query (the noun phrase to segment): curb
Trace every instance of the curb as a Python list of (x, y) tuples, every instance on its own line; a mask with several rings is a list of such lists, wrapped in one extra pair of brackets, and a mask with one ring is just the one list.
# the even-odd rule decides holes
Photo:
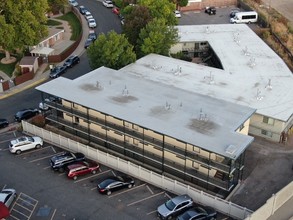
[(36, 81), (35, 81), (32, 83), (20, 88), (13, 89), (12, 91), (7, 94), (2, 95), (0, 96), (0, 100), (7, 98), (13, 95), (23, 91), (39, 84), (40, 84), (46, 80), (48, 78), (43, 78), (41, 79), (40, 79)]

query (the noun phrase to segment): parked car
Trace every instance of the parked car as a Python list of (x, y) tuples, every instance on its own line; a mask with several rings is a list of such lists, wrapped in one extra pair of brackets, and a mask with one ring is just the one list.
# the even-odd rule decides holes
[(39, 113), (38, 109), (27, 108), (29, 109), (24, 109), (17, 112), (14, 117), (15, 121), (20, 122), (22, 121), (20, 120), (25, 120), (31, 118)]
[(48, 111), (49, 110), (49, 106), (44, 102), (40, 102), (39, 105), (39, 110), (42, 111)]
[(52, 169), (56, 171), (63, 172), (64, 172), (65, 167), (73, 163), (78, 161), (82, 161), (85, 160), (85, 155), (81, 153), (63, 152), (61, 154), (53, 156), (50, 160), (50, 164)]
[(0, 128), (4, 128), (8, 126), (9, 124), (9, 122), (5, 119), (0, 119)]
[(161, 205), (157, 208), (157, 214), (160, 219), (171, 219), (176, 216), (182, 213), (193, 206), (193, 201), (191, 197), (190, 197), (186, 194), (178, 196), (177, 196), (169, 200), (165, 203)]
[(103, 5), (108, 8), (113, 8), (114, 6), (112, 1), (110, 0), (103, 0)]
[(95, 28), (97, 26), (96, 22), (94, 18), (92, 18), (88, 20), (88, 24), (89, 28)]
[(0, 193), (0, 202), (3, 202), (8, 209), (12, 204), (14, 200), (17, 196), (16, 191), (15, 189), (2, 189), (2, 191)]
[(75, 7), (78, 6), (78, 2), (75, 0), (68, 0), (69, 4)]
[(86, 14), (84, 13), (88, 10), (84, 7), (86, 6), (81, 5), (80, 7), (79, 5), (79, 12), (82, 14)]
[(86, 161), (80, 161), (67, 166), (66, 169), (67, 173), (67, 177), (75, 180), (79, 177), (77, 176), (85, 175), (89, 173), (96, 174), (99, 169), (99, 164), (93, 161), (88, 160)]
[(176, 10), (175, 9), (174, 14), (176, 18), (181, 18), (181, 14), (180, 11)]
[(50, 75), (49, 73), (50, 78), (56, 78), (60, 76), (66, 72), (67, 68), (67, 66), (63, 66), (65, 65), (61, 66), (57, 66), (52, 69), (51, 70)]
[(9, 149), (11, 153), (21, 154), (24, 150), (25, 151), (33, 149), (38, 149), (42, 147), (43, 145), (43, 140), (39, 137), (36, 136), (32, 137), (27, 136), (23, 136), (13, 140), (11, 140), (9, 145)]
[(88, 19), (93, 18), (92, 14), (90, 13), (92, 12), (86, 11), (84, 15), (84, 18), (85, 16), (86, 20), (90, 20)]
[(125, 21), (125, 19), (123, 15), (121, 14), (118, 15), (118, 16), (122, 25), (124, 25)]
[(215, 15), (216, 13), (216, 8), (213, 6), (209, 7), (206, 7), (205, 9), (205, 13), (209, 14), (210, 15)]
[(71, 55), (71, 56), (67, 58), (64, 64), (65, 67), (69, 67), (70, 69), (72, 67), (80, 62), (80, 58), (76, 55)]
[(184, 212), (182, 215), (178, 216), (177, 220), (216, 220), (217, 216), (217, 213), (214, 208), (210, 207), (194, 207)]
[(112, 9), (112, 12), (117, 15), (121, 14), (120, 13), (120, 12), (119, 8), (115, 7)]
[(100, 193), (109, 195), (114, 191), (124, 188), (132, 188), (134, 184), (134, 179), (128, 176), (113, 176), (104, 180), (97, 185), (97, 188)]
[(96, 40), (97, 39), (97, 35), (94, 30), (90, 30), (89, 32), (88, 39), (91, 39)]
[(88, 38), (85, 42), (84, 48), (86, 49), (95, 41), (91, 38)]

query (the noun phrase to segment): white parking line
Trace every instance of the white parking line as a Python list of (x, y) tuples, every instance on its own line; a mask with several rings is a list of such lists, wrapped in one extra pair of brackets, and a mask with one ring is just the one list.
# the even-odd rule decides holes
[(55, 209), (50, 220), (54, 220), (53, 219), (57, 210)]
[(50, 166), (46, 166), (48, 167), (44, 167), (43, 169), (48, 169), (52, 167)]
[(115, 177), (117, 175), (115, 173), (112, 169), (112, 173)]
[(171, 196), (166, 193), (165, 192), (165, 197), (166, 195), (169, 199), (173, 198)]
[(152, 193), (150, 194), (154, 194), (154, 193), (150, 188), (148, 185), (146, 185), (147, 189)]
[(45, 159), (46, 159), (55, 155), (56, 154), (54, 154), (44, 157), (33, 160), (29, 161), (29, 163), (31, 163)]
[(4, 148), (6, 149), (1, 149), (1, 151), (8, 151), (10, 149), (8, 148)]
[(133, 190), (141, 187), (146, 185), (147, 184), (143, 184), (136, 187), (133, 187), (127, 190), (122, 191), (118, 193), (113, 194), (115, 195), (107, 196), (110, 198), (120, 195), (124, 193), (126, 193)]
[(157, 212), (157, 210), (153, 210), (155, 211), (152, 211), (146, 214), (146, 215), (150, 215), (156, 212)]
[(131, 206), (141, 202), (152, 198), (162, 194), (165, 192), (163, 191), (159, 193), (153, 195), (140, 200), (134, 202), (129, 204), (127, 204), (127, 206)]
[(55, 146), (51, 146), (52, 151), (55, 153), (56, 153), (56, 151), (54, 147)]
[(100, 173), (97, 173), (93, 175), (87, 177), (74, 181), (74, 183), (76, 183), (80, 182), (84, 180), (91, 179), (89, 178), (95, 177), (100, 175), (111, 171), (112, 170), (108, 170)]
[(0, 141), (0, 144), (6, 142), (10, 141), (12, 139), (6, 139), (8, 140), (4, 140)]

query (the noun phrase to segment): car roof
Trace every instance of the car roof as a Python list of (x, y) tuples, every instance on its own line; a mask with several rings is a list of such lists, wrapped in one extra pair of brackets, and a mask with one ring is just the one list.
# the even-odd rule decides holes
[(184, 195), (177, 196), (171, 199), (176, 205), (182, 202), (187, 200), (191, 200), (191, 197), (186, 194), (182, 194)]

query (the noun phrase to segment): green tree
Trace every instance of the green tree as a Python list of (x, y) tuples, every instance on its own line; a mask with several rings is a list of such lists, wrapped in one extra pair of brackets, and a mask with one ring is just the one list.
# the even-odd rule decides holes
[(48, 4), (50, 11), (54, 12), (52, 13), (60, 11), (64, 6), (64, 5), (68, 4), (68, 0), (47, 0), (48, 2)]
[(148, 23), (146, 27), (142, 29), (139, 35), (138, 44), (137, 43), (139, 53), (138, 54), (139, 57), (141, 57), (151, 53), (154, 53), (164, 55), (168, 55), (170, 50), (171, 46), (178, 42), (179, 37), (178, 36), (178, 30), (172, 26), (167, 26), (167, 25), (164, 19), (154, 19)]
[(142, 28), (144, 28), (151, 19), (152, 19), (150, 14), (148, 8), (144, 6), (138, 6), (134, 7), (131, 7), (134, 9), (130, 11), (130, 13), (125, 15), (125, 24), (123, 27), (123, 32), (126, 36), (129, 42), (135, 47), (136, 45), (137, 40), (139, 36), (139, 34)]
[[(48, 29), (46, 25), (47, 18), (46, 18), (45, 14), (47, 10), (47, 0), (20, 0), (16, 1), (12, 0), (7, 0), (2, 3), (1, 7), (4, 7), (0, 11), (1, 12), (0, 17), (1, 30), (0, 31), (1, 34), (0, 45), (6, 52), (6, 59), (9, 60), (12, 49), (22, 49), (26, 46), (30, 45), (31, 46), (36, 44), (44, 37), (48, 35)], [(12, 37), (7, 37), (10, 35)]]
[(178, 20), (174, 15), (174, 11), (176, 7), (176, 5), (168, 0), (139, 0), (138, 3), (139, 5), (146, 6), (149, 10), (152, 17), (153, 18), (162, 18), (166, 20), (166, 24), (169, 25), (176, 25), (178, 24)]
[(110, 31), (107, 35), (103, 34), (100, 34), (96, 41), (87, 49), (87, 53), (89, 58), (89, 62), (92, 69), (98, 68), (102, 66), (108, 67), (114, 69), (119, 69), (131, 63), (136, 61), (136, 55), (133, 50), (133, 47), (128, 41), (124, 34), (118, 34), (114, 31)]
[(175, 0), (176, 8), (183, 7), (187, 6), (188, 2), (188, 0)]

